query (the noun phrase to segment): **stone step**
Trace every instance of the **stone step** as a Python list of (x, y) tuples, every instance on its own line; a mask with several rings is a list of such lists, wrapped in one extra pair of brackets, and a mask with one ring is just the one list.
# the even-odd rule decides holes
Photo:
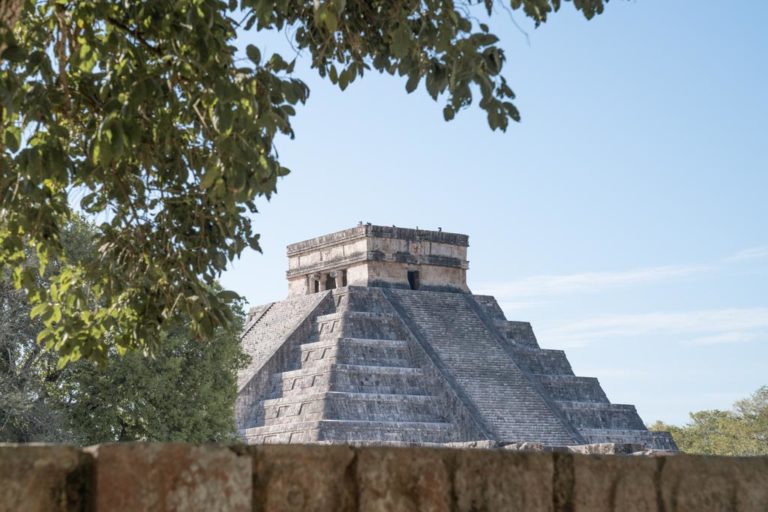
[(505, 321), (497, 322), (497, 327), (511, 343), (518, 345), (536, 349), (540, 349), (531, 325), (529, 322), (513, 321)]
[(587, 402), (555, 401), (557, 405), (578, 430), (587, 429), (634, 430), (645, 430), (645, 426), (633, 405)]
[(473, 299), (482, 306), (489, 318), (495, 323), (501, 323), (507, 321), (505, 316), (497, 301), (493, 296), (479, 295), (472, 295)]
[[(345, 440), (344, 444), (351, 446), (357, 446), (362, 447), (369, 446), (392, 447), (419, 447), (440, 448), (451, 447), (450, 443), (442, 442), (423, 442), (415, 441), (407, 442), (396, 440), (380, 440), (376, 441), (366, 440)], [(317, 444), (335, 444), (339, 441), (321, 441)]]
[(378, 313), (393, 313), (390, 304), (377, 288), (357, 287), (349, 287), (336, 292), (334, 289), (334, 298), (337, 311), (348, 311)]
[(356, 393), (332, 392), (326, 394), (326, 419), (334, 419), (368, 421), (440, 422), (444, 421), (444, 416), (440, 408), (440, 404), (434, 396), (428, 395)]
[(516, 363), (530, 373), (544, 375), (574, 375), (564, 351), (558, 350), (530, 348), (521, 346), (514, 346), (512, 349)]
[(331, 338), (345, 337), (393, 340), (406, 339), (407, 335), (398, 317), (394, 313), (378, 312), (350, 311), (343, 310), (330, 314), (317, 316), (309, 341), (314, 341)]
[(317, 421), (321, 419), (325, 416), (325, 403), (324, 398), (325, 394), (319, 392), (318, 394), (279, 398), (275, 399), (265, 399), (256, 404), (256, 412), (255, 425), (266, 426), (281, 424), (299, 423), (309, 421)]
[(343, 319), (387, 319), (396, 318), (395, 314), (387, 312), (354, 311), (349, 310), (345, 310), (317, 316), (315, 322), (320, 323)]
[(553, 400), (561, 401), (609, 403), (608, 399), (596, 378), (590, 377), (584, 377), (569, 375), (538, 375), (536, 376)]
[(591, 428), (578, 429), (587, 444), (609, 443), (617, 443), (621, 444), (640, 443), (653, 447), (654, 441), (654, 433), (644, 429), (613, 429)]
[(337, 363), (379, 366), (411, 367), (410, 353), (407, 341), (397, 340), (378, 340), (355, 338), (336, 338), (301, 344), (300, 349), (301, 368)]
[(456, 440), (453, 425), (445, 422), (410, 422), (322, 420), (290, 424), (251, 428), (240, 432), (249, 444), (281, 443), (333, 442), (342, 443), (364, 443), (370, 445), (383, 444), (394, 442), (407, 444), (416, 443), (444, 443)]
[(302, 444), (317, 441), (319, 425), (320, 421), (306, 421), (287, 424), (256, 427), (240, 430), (240, 434), (245, 440), (247, 444)]
[(370, 444), (376, 444), (380, 442), (396, 441), (407, 443), (443, 443), (455, 440), (455, 428), (451, 423), (443, 422), (413, 422), (371, 421), (340, 421), (324, 420), (321, 425), (319, 431), (319, 441), (337, 441), (346, 442), (365, 441)]
[(423, 370), (419, 368), (411, 368), (386, 366), (351, 365), (334, 363), (326, 366), (312, 367), (275, 374), (272, 379), (270, 398), (303, 395), (329, 391), (389, 394), (407, 394), (412, 395), (427, 394), (427, 383)]
[(379, 394), (366, 393), (328, 392), (319, 394), (263, 400), (258, 406), (256, 424), (268, 426), (278, 424), (329, 419), (369, 421), (439, 422), (443, 420), (436, 399), (428, 395)]

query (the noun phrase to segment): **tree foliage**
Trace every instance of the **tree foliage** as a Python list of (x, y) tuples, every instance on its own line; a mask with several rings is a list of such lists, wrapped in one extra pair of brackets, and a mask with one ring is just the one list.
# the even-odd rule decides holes
[[(7, 276), (0, 280), (0, 442), (54, 441), (81, 444), (135, 440), (203, 442), (232, 440), (235, 436), (234, 405), (236, 394), (235, 374), (245, 360), (239, 341), (242, 313), (238, 308), (231, 313), (236, 320), (226, 328), (217, 328), (212, 338), (202, 342), (194, 337), (187, 321), (182, 316), (164, 325), (159, 346), (151, 356), (135, 351), (121, 357), (111, 348), (104, 364), (82, 359), (59, 369), (56, 354), (42, 350), (35, 340), (43, 325), (41, 321), (29, 322), (30, 307), (19, 290), (15, 290)], [(83, 261), (93, 257), (93, 227), (78, 219), (66, 226), (62, 238), (69, 261)]]
[(113, 353), (105, 366), (85, 359), (68, 365), (50, 393), (57, 406), (64, 410), (65, 428), (74, 443), (85, 445), (114, 441), (226, 442), (236, 440), (234, 405), (236, 394), (236, 373), (244, 361), (239, 341), (239, 322), (235, 322), (229, 331), (219, 327), (212, 338), (203, 343), (191, 336), (188, 326), (180, 323), (165, 328), (157, 351), (151, 358), (135, 350), (120, 357)]
[[(294, 64), (277, 54), (265, 55), (257, 46), (247, 46), (245, 59), (239, 58), (234, 43), (239, 30), (288, 30), (295, 48), (308, 54), (314, 68), (342, 89), (369, 70), (401, 76), (409, 93), (422, 86), (433, 99), (444, 101), (444, 118), (449, 120), (474, 101), (486, 112), (491, 129), (505, 130), (510, 120), (519, 120), (512, 90), (502, 74), (506, 55), (487, 23), (496, 10), (515, 10), (541, 24), (561, 6), (561, 0), (455, 1), (451, 0), (315, 0), (311, 1), (215, 0), (7, 0), (0, 24), (0, 264), (11, 269), (15, 287), (26, 290), (34, 315), (45, 324), (38, 341), (62, 354), (62, 363), (83, 356), (105, 361), (112, 346), (120, 351), (157, 343), (164, 324), (180, 314), (190, 319), (196, 335), (209, 335), (232, 320), (227, 304), (237, 296), (229, 291), (212, 292), (214, 279), (246, 248), (260, 249), (250, 215), (256, 212), (256, 199), (274, 194), (278, 178), (289, 173), (280, 163), (273, 145), (279, 133), (290, 135), (295, 106), (308, 100), (307, 85), (293, 76)], [(97, 237), (98, 256), (89, 262), (69, 262), (62, 251), (62, 228), (77, 209), (99, 221)], [(604, 0), (573, 0), (573, 5), (589, 19), (603, 10)], [(59, 271), (42, 283), (38, 276), (54, 261)]]
[(56, 359), (53, 354), (43, 351), (35, 341), (36, 336), (41, 326), (29, 321), (29, 307), (21, 291), (14, 288), (8, 278), (0, 280), (0, 442), (63, 441), (67, 439), (63, 436), (63, 419), (56, 408), (51, 406), (46, 387), (47, 379), (56, 373)]
[(710, 410), (690, 413), (690, 423), (681, 427), (657, 422), (649, 428), (653, 430), (669, 431), (680, 449), (684, 452), (698, 454), (735, 456), (768, 455), (768, 386), (763, 386), (748, 398), (737, 401), (732, 411)]

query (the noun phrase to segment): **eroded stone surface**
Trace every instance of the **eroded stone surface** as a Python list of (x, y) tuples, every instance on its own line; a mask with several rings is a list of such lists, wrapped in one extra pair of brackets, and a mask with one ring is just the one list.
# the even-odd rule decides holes
[(417, 448), (360, 448), (358, 454), (355, 473), (359, 490), (359, 509), (369, 512), (401, 511), (406, 512), (447, 512), (451, 510), (451, 480), (449, 466), (446, 462), (446, 456), (449, 452), (437, 449)]
[(682, 455), (660, 459), (661, 470), (658, 478), (662, 503), (665, 510), (671, 512), (718, 511), (755, 512), (768, 510), (768, 457), (743, 458), (731, 457), (707, 457)]
[(0, 446), (0, 511), (127, 510), (156, 511), (260, 511), (277, 512), (303, 510), (318, 512), (443, 511), (479, 512), (483, 511), (574, 512), (598, 510), (629, 512), (705, 512), (716, 511), (761, 512), (768, 510), (768, 457), (741, 458), (684, 456), (638, 457), (623, 455), (580, 455), (564, 450), (526, 453), (500, 449), (462, 449), (407, 447), (290, 446), (284, 445), (222, 447), (169, 444), (126, 444), (95, 447), (84, 450), (58, 446)]
[(351, 447), (335, 446), (270, 445), (262, 447), (242, 447), (242, 452), (253, 458), (253, 510), (268, 512), (286, 512), (301, 510), (310, 512), (331, 511), (343, 512), (356, 510), (356, 486), (354, 478), (354, 451)]
[(252, 465), (249, 457), (241, 457), (227, 447), (185, 445), (181, 444), (126, 443), (101, 445), (87, 449), (96, 459), (96, 492), (95, 506), (96, 512), (143, 511), (172, 512), (209, 511), (245, 512), (251, 510), (252, 490)]
[(573, 490), (572, 503), (574, 512), (605, 511), (628, 512), (654, 512), (658, 510), (656, 482), (658, 465), (656, 459), (648, 458), (613, 456), (596, 456), (571, 456), (573, 467)]
[(89, 501), (93, 494), (91, 483), (93, 470), (93, 461), (89, 455), (69, 446), (41, 445), (0, 445), (0, 512), (13, 512), (84, 511), (89, 510)]
[(552, 488), (554, 467), (552, 454), (538, 453), (520, 453), (497, 451), (462, 450), (453, 452), (454, 460), (454, 472), (453, 479), (456, 510), (464, 512), (505, 510), (538, 511), (549, 511), (553, 509)]

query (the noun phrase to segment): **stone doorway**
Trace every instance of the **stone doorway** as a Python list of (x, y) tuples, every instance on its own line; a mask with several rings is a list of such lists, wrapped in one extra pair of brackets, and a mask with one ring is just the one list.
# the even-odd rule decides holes
[(419, 290), (419, 271), (407, 271), (407, 275), (409, 286), (411, 290)]

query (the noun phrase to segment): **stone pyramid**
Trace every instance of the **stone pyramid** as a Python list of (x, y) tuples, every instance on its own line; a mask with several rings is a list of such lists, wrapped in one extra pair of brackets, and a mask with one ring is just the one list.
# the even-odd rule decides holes
[(669, 434), (648, 431), (632, 405), (610, 403), (596, 378), (575, 376), (563, 351), (540, 348), (529, 322), (508, 321), (494, 298), (471, 294), (466, 284), (468, 236), (450, 233), (366, 225), (360, 226), (289, 246), (289, 299), (252, 309), (241, 340), (252, 361), (239, 375), (236, 411), (238, 427), (248, 443), (438, 444), (477, 443), (503, 444), (530, 442), (552, 447), (600, 443), (630, 443), (656, 449), (676, 449)]

